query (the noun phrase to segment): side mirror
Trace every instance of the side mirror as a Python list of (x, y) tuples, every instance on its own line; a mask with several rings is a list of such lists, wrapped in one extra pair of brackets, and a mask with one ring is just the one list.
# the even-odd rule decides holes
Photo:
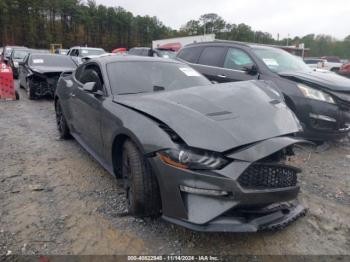
[(104, 96), (104, 92), (101, 90), (97, 90), (92, 93), (96, 96), (94, 97), (100, 97)]
[(96, 83), (96, 82), (88, 82), (83, 85), (83, 90), (87, 91), (88, 92), (93, 92), (95, 91)]
[(258, 69), (256, 65), (254, 64), (247, 66), (244, 67), (244, 71), (248, 74), (251, 75), (256, 75), (258, 73)]

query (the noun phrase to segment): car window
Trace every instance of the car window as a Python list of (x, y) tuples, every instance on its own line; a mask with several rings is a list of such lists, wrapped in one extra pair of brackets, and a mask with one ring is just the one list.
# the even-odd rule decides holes
[(167, 90), (165, 91), (175, 90), (197, 86), (209, 85), (212, 83), (202, 75), (187, 65), (178, 63), (146, 61), (142, 62), (136, 61), (131, 62), (115, 62), (107, 65), (107, 72), (113, 94), (148, 93)]
[(315, 64), (318, 62), (315, 60), (305, 60), (303, 61), (307, 64)]
[(203, 49), (204, 48), (200, 46), (198, 47), (188, 47), (181, 50), (177, 56), (179, 58), (185, 61), (192, 63), (197, 63), (199, 55), (200, 55)]
[(85, 48), (81, 48), (77, 55), (81, 57), (91, 56), (95, 56), (104, 54), (106, 52), (102, 49), (97, 49)]
[(84, 72), (85, 64), (82, 65), (80, 65), (75, 71), (74, 76), (76, 79), (77, 80), (80, 82), (81, 82), (81, 77), (83, 70)]
[(22, 60), (28, 55), (29, 51), (15, 50), (14, 49), (12, 56), (13, 59), (18, 60)]
[(78, 74), (80, 75), (78, 77), (80, 82), (83, 84), (90, 82), (92, 82), (96, 83), (96, 87), (95, 85), (96, 90), (103, 90), (103, 80), (101, 72), (99, 67), (95, 64), (89, 64), (84, 66), (79, 70)]
[(156, 50), (157, 54), (159, 57), (168, 58), (173, 58), (171, 59), (175, 58), (176, 54), (174, 51), (168, 50), (158, 50), (160, 49)]
[(131, 48), (128, 53), (131, 54), (135, 54), (135, 49), (133, 48)]
[(247, 53), (241, 50), (234, 48), (229, 48), (229, 49), (226, 55), (224, 63), (224, 68), (239, 70), (243, 70), (244, 68), (245, 67), (254, 64), (254, 63)]
[(224, 47), (205, 47), (199, 58), (198, 63), (198, 64), (212, 66), (218, 67), (222, 67), (223, 62), (223, 58), (225, 54), (227, 49)]
[(259, 57), (272, 72), (278, 73), (286, 71), (295, 72), (308, 72), (311, 70), (310, 67), (305, 64), (303, 60), (301, 60), (288, 52), (280, 49), (274, 48), (256, 47), (252, 49), (255, 54)]

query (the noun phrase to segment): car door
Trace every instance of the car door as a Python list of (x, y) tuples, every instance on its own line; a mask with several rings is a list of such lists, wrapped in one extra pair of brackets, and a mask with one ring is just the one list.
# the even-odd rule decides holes
[(192, 64), (191, 66), (201, 73), (210, 80), (212, 81), (221, 82), (225, 82), (226, 79), (225, 79), (222, 68), (225, 56), (228, 48), (223, 46), (208, 46), (203, 49), (203, 50), (200, 55), (196, 64)]
[(227, 51), (225, 57), (222, 70), (220, 75), (221, 81), (219, 82), (228, 82), (243, 81), (255, 79), (258, 79), (258, 72), (251, 70), (253, 65), (257, 68), (252, 58), (243, 50), (239, 48), (231, 47)]
[[(72, 91), (71, 109), (73, 120), (73, 125), (74, 131), (78, 137), (78, 138), (96, 157), (100, 157), (102, 154), (101, 121), (101, 116), (102, 112), (101, 107), (105, 97), (100, 94), (98, 96), (96, 91), (100, 90), (104, 94), (105, 94), (102, 76), (99, 66), (94, 63), (89, 63), (84, 66), (76, 82)], [(84, 90), (84, 84), (89, 82), (95, 82), (96, 86), (93, 92)]]
[(26, 88), (27, 90), (27, 84), (26, 82), (27, 76), (29, 72), (28, 70), (29, 56), (27, 56), (23, 63), (19, 66), (19, 76), (20, 84), (21, 86)]

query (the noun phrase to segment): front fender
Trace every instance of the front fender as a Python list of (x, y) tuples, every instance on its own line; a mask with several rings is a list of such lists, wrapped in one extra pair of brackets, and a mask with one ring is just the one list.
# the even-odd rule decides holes
[(129, 137), (137, 145), (141, 152), (145, 155), (153, 153), (162, 149), (175, 147), (174, 143), (166, 132), (159, 127), (160, 122), (157, 121), (145, 115), (134, 110), (106, 99), (103, 103), (104, 114), (102, 117), (101, 126), (103, 142), (105, 150), (105, 156), (108, 162), (112, 164), (112, 159), (113, 145), (114, 141), (118, 136), (123, 135)]

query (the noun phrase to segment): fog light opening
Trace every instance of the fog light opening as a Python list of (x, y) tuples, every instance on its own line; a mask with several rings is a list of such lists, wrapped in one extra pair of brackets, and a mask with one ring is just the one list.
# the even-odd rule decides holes
[(331, 122), (334, 122), (335, 124), (336, 121), (337, 120), (328, 116), (323, 115), (319, 115), (311, 113), (309, 114), (310, 118), (311, 118), (315, 119), (320, 120)]
[(180, 190), (183, 192), (194, 194), (202, 195), (217, 196), (228, 196), (229, 194), (229, 192), (222, 190), (205, 189), (190, 187), (182, 185), (180, 185)]

